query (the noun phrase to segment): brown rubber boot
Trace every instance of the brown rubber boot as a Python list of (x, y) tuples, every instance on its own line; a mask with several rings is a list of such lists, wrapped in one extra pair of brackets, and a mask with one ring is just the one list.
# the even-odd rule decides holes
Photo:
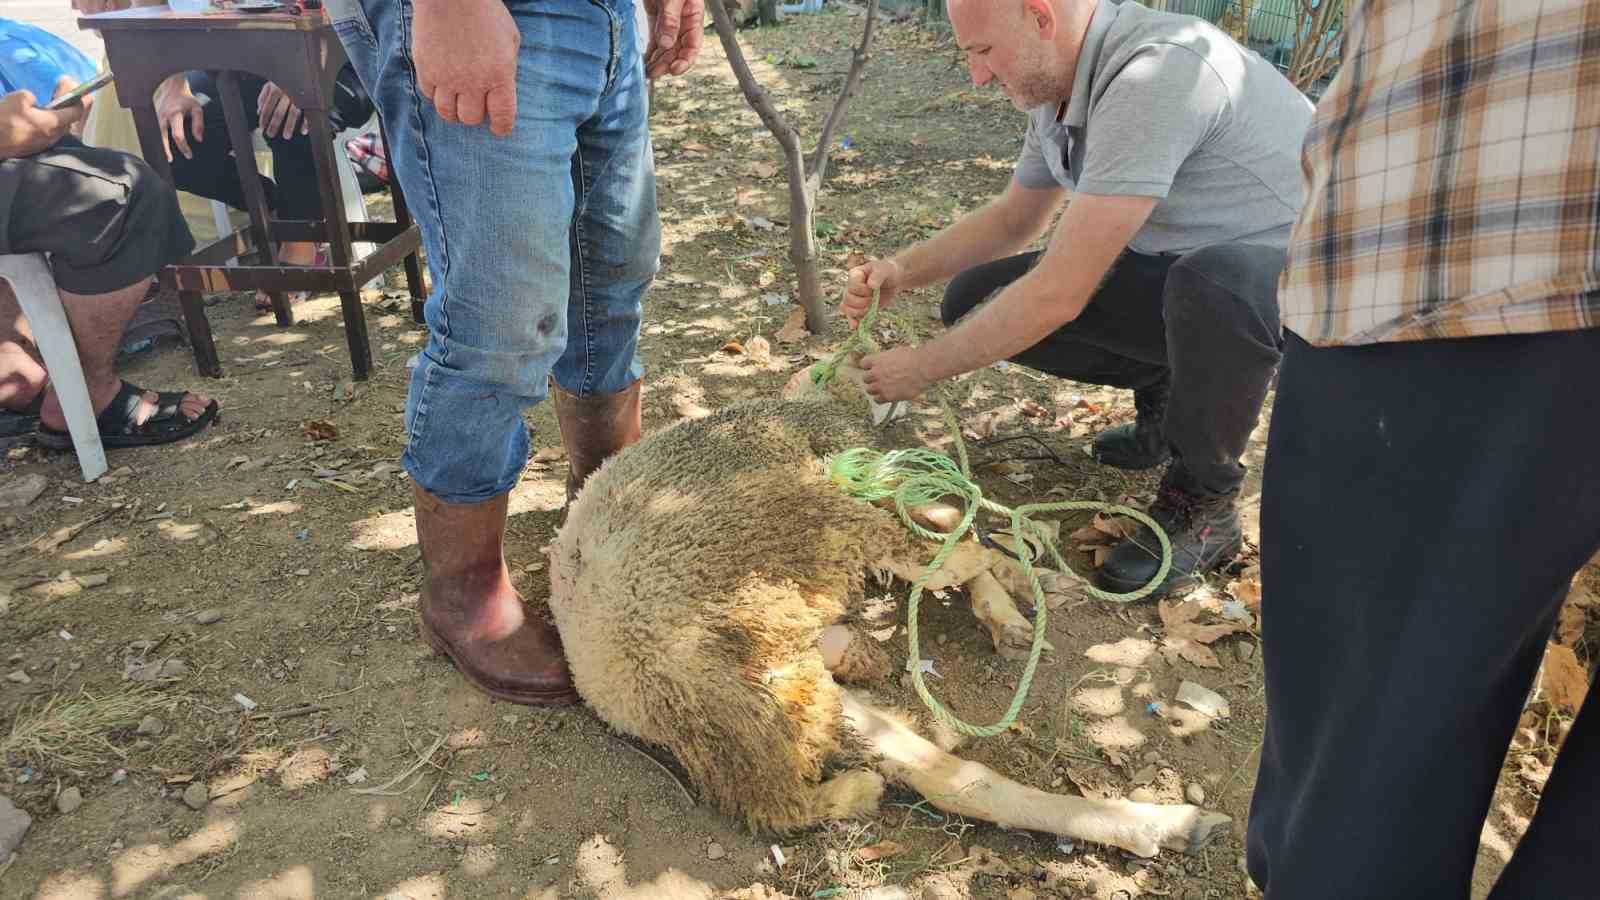
[(421, 635), (434, 650), (449, 658), (468, 681), (494, 699), (530, 706), (555, 706), (573, 704), (579, 699), (565, 661), (560, 635), (542, 606), (525, 604), (509, 580), (503, 549), (507, 510), (507, 496), (470, 504), (447, 504), (413, 484), (418, 537), (426, 571), (420, 606)]
[(569, 504), (576, 496), (586, 478), (613, 454), (638, 441), (641, 434), (641, 381), (637, 380), (617, 393), (581, 396), (567, 391), (551, 379), (550, 391), (568, 459), (567, 499)]

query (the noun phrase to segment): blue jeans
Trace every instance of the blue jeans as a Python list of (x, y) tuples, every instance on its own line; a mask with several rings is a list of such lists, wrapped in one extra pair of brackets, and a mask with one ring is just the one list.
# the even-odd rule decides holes
[(509, 492), (526, 464), (530, 440), (521, 412), (546, 397), (548, 377), (577, 395), (619, 392), (642, 375), (636, 356), (642, 297), (657, 270), (660, 240), (644, 72), (637, 42), (633, 0), (506, 1), (520, 34), (516, 124), (510, 137), (442, 121), (418, 88), (410, 48), (411, 0), (347, 0), (329, 5), (339, 37), (379, 110), (390, 140), (391, 163), (423, 234), (434, 289), (424, 308), (430, 336), (413, 372), (404, 418), (409, 439), (402, 461), (416, 484), (448, 503), (473, 503)]

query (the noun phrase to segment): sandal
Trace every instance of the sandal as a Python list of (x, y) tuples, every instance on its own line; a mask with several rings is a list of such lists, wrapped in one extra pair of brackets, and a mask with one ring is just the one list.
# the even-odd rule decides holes
[[(143, 401), (144, 389), (124, 381), (116, 396), (97, 417), (96, 422), (103, 446), (108, 449), (148, 446), (171, 443), (191, 436), (201, 431), (218, 418), (219, 405), (213, 399), (194, 420), (185, 419), (180, 406), (186, 394), (182, 391), (157, 393), (156, 410), (144, 423), (136, 423), (135, 418)], [(35, 442), (46, 448), (62, 450), (73, 449), (72, 439), (68, 431), (58, 431), (40, 424)]]

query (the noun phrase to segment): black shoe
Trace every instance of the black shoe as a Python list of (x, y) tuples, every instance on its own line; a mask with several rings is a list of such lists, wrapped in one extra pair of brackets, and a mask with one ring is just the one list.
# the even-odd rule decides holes
[(1123, 469), (1140, 470), (1152, 468), (1168, 460), (1171, 454), (1164, 433), (1164, 422), (1169, 392), (1170, 379), (1164, 376), (1159, 382), (1149, 387), (1135, 390), (1136, 422), (1113, 427), (1100, 433), (1094, 439), (1091, 453), (1094, 459), (1103, 464)]
[[(1223, 494), (1207, 494), (1182, 486), (1174, 464), (1164, 477), (1156, 499), (1147, 512), (1166, 532), (1172, 547), (1172, 565), (1167, 576), (1149, 598), (1160, 597), (1178, 585), (1220, 567), (1234, 558), (1242, 547), (1242, 529), (1235, 506), (1238, 490)], [(1102, 590), (1128, 594), (1149, 583), (1159, 571), (1161, 556), (1159, 540), (1148, 526), (1142, 526), (1135, 534), (1112, 551), (1098, 572), (1097, 581)]]

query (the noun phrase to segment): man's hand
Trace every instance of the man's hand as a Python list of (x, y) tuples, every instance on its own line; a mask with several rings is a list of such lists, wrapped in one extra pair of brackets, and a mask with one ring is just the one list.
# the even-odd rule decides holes
[(511, 135), (517, 116), (517, 62), (521, 36), (503, 0), (417, 0), (413, 14), (412, 51), (420, 92), (431, 101), (443, 121), (472, 126), (481, 125), (487, 115), (491, 132), (502, 137)]
[(90, 15), (129, 8), (132, 4), (130, 0), (72, 0), (70, 7), (85, 15)]
[(0, 159), (11, 159), (34, 155), (50, 148), (69, 132), (71, 127), (82, 120), (87, 110), (79, 103), (59, 110), (45, 110), (37, 107), (37, 98), (28, 90), (19, 90), (0, 97)]
[(204, 123), (204, 109), (191, 90), (184, 73), (180, 72), (166, 79), (158, 88), (155, 97), (155, 108), (162, 135), (163, 147), (168, 162), (173, 159), (171, 147), (175, 144), (186, 159), (193, 159), (193, 153), (189, 143), (190, 133), (196, 143), (203, 141)]
[(917, 348), (903, 346), (863, 357), (859, 362), (864, 390), (875, 400), (881, 403), (890, 403), (903, 400), (910, 400), (921, 394), (935, 380), (926, 373)]
[(869, 309), (875, 291), (879, 291), (879, 308), (888, 308), (899, 289), (903, 273), (898, 263), (891, 259), (873, 260), (851, 269), (848, 274), (846, 289), (839, 309), (854, 328)]
[(701, 48), (704, 25), (704, 0), (644, 0), (651, 31), (645, 58), (646, 77), (654, 78), (666, 75), (682, 75), (692, 66)]
[[(69, 133), (75, 137), (81, 138), (90, 112), (94, 102), (94, 94), (82, 96), (76, 103), (83, 111), (83, 115), (73, 124), (69, 128)], [(79, 86), (79, 82), (70, 76), (63, 75), (58, 80), (53, 91), (52, 100), (57, 99), (68, 93)]]
[(263, 87), (258, 97), (258, 120), (264, 137), (271, 138), (275, 133), (280, 134), (285, 140), (292, 138), (295, 127), (298, 122), (302, 134), (309, 134), (309, 121), (303, 118), (301, 111), (277, 85), (269, 81)]

